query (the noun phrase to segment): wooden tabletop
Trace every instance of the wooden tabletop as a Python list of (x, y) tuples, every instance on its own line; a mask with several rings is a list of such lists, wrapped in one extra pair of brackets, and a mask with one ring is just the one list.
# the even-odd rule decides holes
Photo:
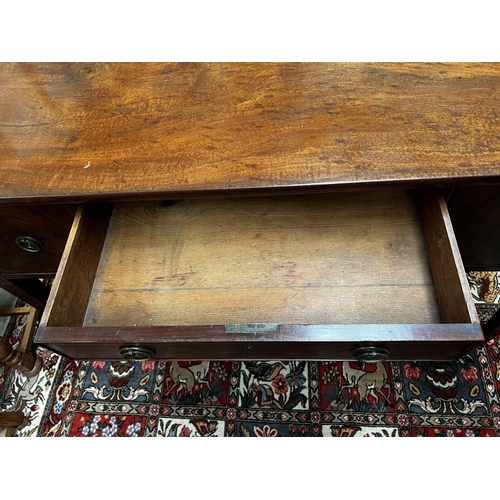
[(51, 202), (167, 198), (222, 192), (247, 193), (264, 190), (366, 185), (370, 183), (406, 185), (433, 185), (500, 181), (500, 64), (472, 64), (258, 63), (133, 63), (118, 64), (96, 63), (1, 63), (0, 68), (0, 202)]

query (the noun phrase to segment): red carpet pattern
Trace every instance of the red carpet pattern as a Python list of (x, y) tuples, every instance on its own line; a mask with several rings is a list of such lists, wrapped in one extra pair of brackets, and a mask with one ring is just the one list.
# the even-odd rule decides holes
[[(416, 436), (460, 437), (497, 436), (500, 432), (500, 336), (484, 346), (471, 350), (459, 360), (452, 362), (383, 362), (372, 364), (336, 361), (318, 362), (269, 360), (256, 362), (166, 361), (135, 363), (127, 361), (85, 361), (76, 363), (39, 347), (38, 356), (43, 360), (43, 369), (37, 377), (28, 379), (11, 369), (0, 365), (0, 403), (3, 410), (22, 410), (26, 416), (24, 424), (15, 429), (14, 436), (74, 436), (107, 437), (119, 436), (196, 437), (236, 436), (243, 437), (339, 437), (365, 436), (374, 437)], [(498, 273), (469, 273), (471, 289), (481, 321), (486, 321), (499, 307)], [(26, 317), (13, 319), (6, 333), (14, 346), (21, 340)]]

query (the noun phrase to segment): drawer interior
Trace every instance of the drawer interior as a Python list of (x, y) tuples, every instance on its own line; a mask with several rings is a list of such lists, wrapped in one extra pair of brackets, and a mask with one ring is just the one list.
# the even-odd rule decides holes
[(114, 208), (84, 320), (85, 326), (216, 325), (249, 323), (305, 324), (440, 323), (439, 310), (420, 222), (412, 199), (407, 191), (376, 191), (367, 193), (263, 198), (243, 198), (180, 200), (169, 203), (117, 203)]
[(434, 190), (386, 190), (286, 196), (89, 204), (79, 207), (35, 341), (76, 359), (120, 359), (120, 345), (149, 345), (156, 359), (349, 359), (354, 346), (390, 349), (390, 359), (451, 359), (484, 340), (470, 292), (444, 199)]

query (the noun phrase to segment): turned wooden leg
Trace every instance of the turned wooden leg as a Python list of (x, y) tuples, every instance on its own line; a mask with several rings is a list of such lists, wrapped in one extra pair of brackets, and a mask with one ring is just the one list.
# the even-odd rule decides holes
[(14, 368), (21, 372), (27, 377), (31, 377), (37, 375), (40, 371), (42, 364), (41, 360), (29, 353), (18, 351), (11, 346), (7, 340), (0, 338), (0, 362), (4, 362), (5, 364)]

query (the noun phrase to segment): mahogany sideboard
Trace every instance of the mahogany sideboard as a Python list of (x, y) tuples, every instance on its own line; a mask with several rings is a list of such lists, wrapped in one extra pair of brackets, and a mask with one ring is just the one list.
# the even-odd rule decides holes
[(453, 188), (500, 184), (500, 64), (471, 63), (57, 63), (0, 63), (0, 202), (6, 206), (78, 205), (35, 341), (74, 359), (363, 359), (451, 359), (484, 341), (444, 196)]

